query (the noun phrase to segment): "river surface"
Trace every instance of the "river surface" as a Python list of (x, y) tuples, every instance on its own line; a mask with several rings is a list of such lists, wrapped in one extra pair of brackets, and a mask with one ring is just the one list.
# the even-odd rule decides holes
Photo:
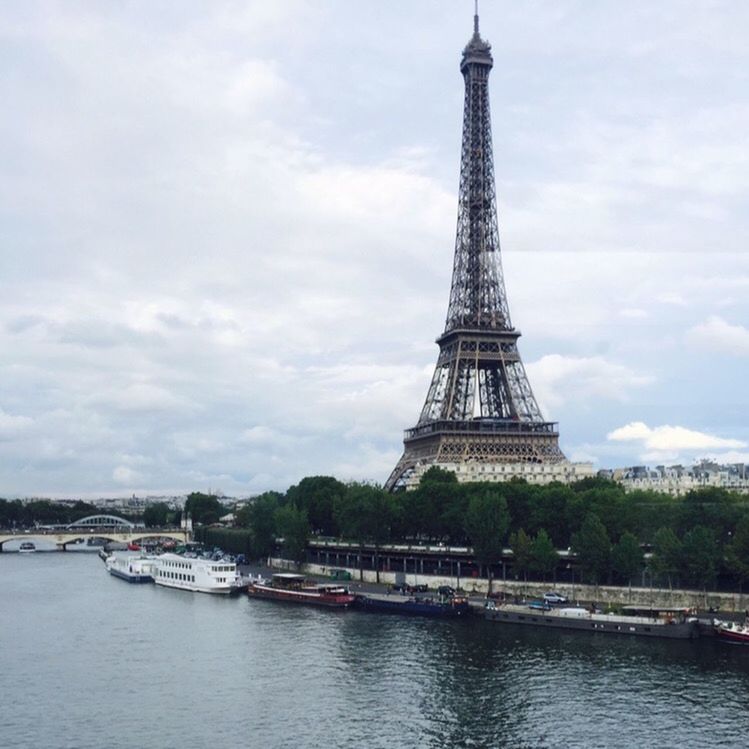
[(0, 744), (4, 747), (124, 747), (194, 748), (357, 747), (744, 747), (749, 746), (749, 649), (710, 641), (688, 642), (630, 639), (591, 633), (564, 633), (488, 623), (481, 620), (443, 621), (313, 609), (239, 597), (230, 599), (123, 582), (108, 575), (96, 554), (0, 554)]

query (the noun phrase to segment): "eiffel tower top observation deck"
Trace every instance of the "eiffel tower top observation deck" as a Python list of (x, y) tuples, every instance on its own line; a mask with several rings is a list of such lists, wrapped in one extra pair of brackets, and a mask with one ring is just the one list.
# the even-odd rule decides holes
[(444, 464), (451, 466), (468, 462), (491, 463), (555, 463), (565, 460), (558, 446), (556, 424), (544, 421), (530, 386), (516, 345), (521, 333), (512, 327), (501, 265), (488, 86), (489, 73), (494, 65), (490, 45), (480, 37), (478, 12), (475, 14), (473, 35), (463, 51), (460, 68), (464, 78), (465, 90), (457, 229), (451, 290), (445, 329), (437, 341), (440, 351), (435, 371), (417, 426), (405, 432), (404, 453), (385, 485), (391, 489), (407, 485), (412, 477), (426, 466)]

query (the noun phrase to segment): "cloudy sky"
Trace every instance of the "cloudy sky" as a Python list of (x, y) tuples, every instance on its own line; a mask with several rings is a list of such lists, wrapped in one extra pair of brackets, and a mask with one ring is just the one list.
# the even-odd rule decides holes
[[(415, 425), (433, 371), (448, 300), (455, 228), (463, 89), (459, 54), (472, 33), (471, 0), (246, 0), (231, 2), (26, 2), (0, 4), (0, 378), (0, 496), (82, 496), (217, 489), (236, 496), (286, 487), (311, 473), (383, 482), (402, 451), (402, 430)], [(560, 423), (561, 445), (568, 457), (605, 467), (685, 461), (712, 455), (726, 461), (749, 460), (748, 388), (749, 340), (749, 5), (733, 1), (483, 1), (481, 32), (493, 45), (492, 112), (503, 259), (510, 307), (531, 381), (546, 417)]]

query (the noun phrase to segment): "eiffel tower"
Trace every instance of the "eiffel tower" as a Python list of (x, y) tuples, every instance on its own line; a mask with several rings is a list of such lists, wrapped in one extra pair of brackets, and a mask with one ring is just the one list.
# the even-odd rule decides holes
[(521, 333), (512, 326), (505, 290), (500, 255), (488, 88), (488, 78), (493, 65), (490, 45), (479, 35), (479, 17), (476, 9), (473, 35), (463, 52), (460, 68), (465, 81), (465, 91), (457, 230), (451, 290), (445, 329), (437, 341), (441, 351), (418, 424), (404, 433), (404, 453), (385, 485), (391, 490), (408, 486), (430, 465), (458, 466), (472, 462), (488, 464), (557, 463), (566, 460), (558, 445), (556, 424), (544, 420), (531, 388), (516, 344)]

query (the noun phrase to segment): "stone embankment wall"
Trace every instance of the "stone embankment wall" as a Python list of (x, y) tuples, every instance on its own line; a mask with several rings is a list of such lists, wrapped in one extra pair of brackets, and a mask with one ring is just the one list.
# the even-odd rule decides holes
[[(749, 594), (743, 595), (720, 592), (692, 590), (674, 590), (650, 588), (582, 585), (558, 584), (495, 579), (491, 582), (493, 592), (503, 591), (509, 594), (527, 598), (540, 597), (546, 592), (552, 589), (573, 600), (590, 602), (641, 605), (660, 607), (682, 607), (743, 612), (749, 608)], [(470, 594), (485, 595), (488, 591), (488, 580), (484, 578), (463, 578), (408, 574), (389, 572), (379, 572), (379, 582), (385, 586), (402, 580), (411, 585), (426, 584), (433, 590), (442, 585), (460, 587)], [(316, 575), (328, 575), (332, 569), (346, 569), (352, 574), (353, 582), (360, 581), (360, 571), (356, 568), (329, 567), (307, 563), (302, 569), (305, 573)], [(275, 568), (296, 570), (294, 563), (279, 558), (269, 559), (270, 565)], [(363, 570), (363, 582), (377, 583), (376, 573), (371, 570)]]

